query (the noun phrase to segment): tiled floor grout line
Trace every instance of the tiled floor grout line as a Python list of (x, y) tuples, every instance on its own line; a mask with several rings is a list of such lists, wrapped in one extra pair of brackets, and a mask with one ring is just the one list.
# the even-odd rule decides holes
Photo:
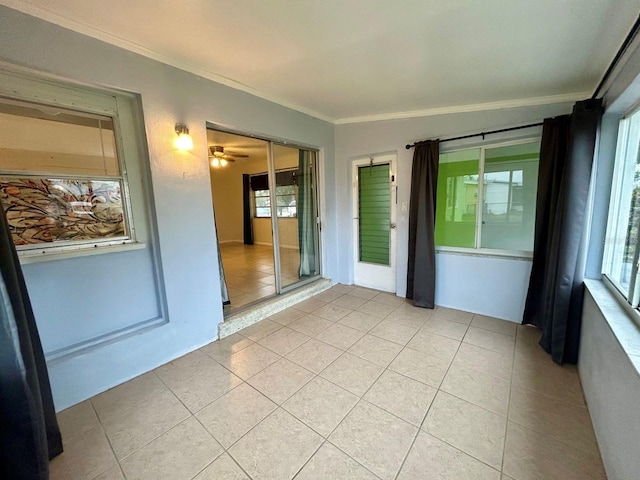
[[(97, 419), (101, 429), (108, 443), (112, 453), (116, 462), (115, 464), (122, 471), (122, 466), (121, 468), (120, 462), (113, 447), (112, 443), (107, 434), (101, 419), (97, 412), (93, 403), (92, 399), (90, 397), (89, 403)], [(110, 466), (106, 468), (92, 477), (94, 479), (101, 475), (107, 471), (115, 465), (110, 465)], [(124, 473), (123, 471), (123, 475), (124, 477)]]

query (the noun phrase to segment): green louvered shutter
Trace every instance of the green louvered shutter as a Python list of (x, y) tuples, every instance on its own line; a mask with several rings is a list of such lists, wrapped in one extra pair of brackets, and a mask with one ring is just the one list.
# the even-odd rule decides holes
[(390, 203), (391, 193), (389, 171), (389, 164), (359, 167), (358, 173), (359, 185), (359, 247), (360, 251), (359, 258), (361, 262), (389, 265), (390, 229)]

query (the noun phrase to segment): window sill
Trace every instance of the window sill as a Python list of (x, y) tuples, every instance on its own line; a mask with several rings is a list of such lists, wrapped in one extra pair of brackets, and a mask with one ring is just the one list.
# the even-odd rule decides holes
[(81, 257), (122, 252), (144, 249), (147, 244), (140, 242), (132, 242), (113, 245), (101, 245), (83, 246), (73, 249), (53, 251), (41, 250), (34, 250), (17, 252), (21, 264), (27, 264)]
[(497, 258), (515, 260), (521, 260), (532, 261), (532, 253), (528, 252), (484, 249), (481, 250), (477, 249), (473, 249), (450, 247), (436, 247), (435, 249), (437, 254), (450, 254), (476, 257)]
[(636, 313), (628, 311), (622, 303), (622, 300), (601, 280), (585, 279), (584, 283), (587, 290), (594, 300), (600, 311), (607, 322), (618, 342), (640, 376), (640, 326), (635, 322), (638, 320), (631, 317)]

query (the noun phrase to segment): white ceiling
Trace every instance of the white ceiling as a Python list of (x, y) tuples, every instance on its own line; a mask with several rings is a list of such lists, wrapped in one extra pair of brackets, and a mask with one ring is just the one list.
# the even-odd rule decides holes
[(435, 112), (477, 110), (483, 107), (536, 104), (578, 99), (593, 90), (640, 11), (640, 0), (253, 0), (109, 0), (0, 0), (0, 3), (116, 45), (327, 120), (341, 122), (425, 115)]

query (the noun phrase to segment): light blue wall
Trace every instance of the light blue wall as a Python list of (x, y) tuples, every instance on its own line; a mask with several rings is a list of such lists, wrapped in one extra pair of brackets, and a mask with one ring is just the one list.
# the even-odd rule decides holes
[[(413, 150), (406, 150), (405, 145), (421, 139), (445, 137), (537, 122), (547, 118), (571, 112), (572, 104), (556, 104), (541, 106), (514, 108), (480, 112), (442, 115), (421, 118), (340, 125), (336, 126), (336, 181), (339, 205), (351, 206), (351, 193), (350, 164), (352, 159), (382, 152), (396, 152), (398, 156), (397, 247), (397, 294), (404, 297), (406, 290), (406, 275), (408, 228), (408, 213), (401, 211), (402, 202), (409, 202), (411, 169)], [(441, 253), (437, 255), (436, 303), (442, 305), (520, 322), (522, 315), (531, 265), (530, 261), (511, 259), (468, 256)], [(348, 207), (338, 213), (339, 244), (343, 246), (339, 251), (339, 281), (350, 284), (353, 280), (352, 217)], [(522, 137), (525, 132), (518, 131), (513, 133), (491, 136), (490, 141)], [(442, 144), (448, 148), (477, 144), (478, 138), (454, 144)]]
[[(206, 121), (237, 130), (291, 141), (320, 148), (324, 159), (326, 216), (323, 223), (325, 265), (324, 276), (337, 276), (336, 197), (334, 180), (334, 130), (331, 124), (286, 108), (0, 6), (0, 61), (55, 75), (73, 82), (134, 92), (141, 95), (156, 215), (161, 274), (165, 285), (167, 324), (85, 352), (50, 362), (49, 366), (56, 408), (62, 409), (151, 369), (213, 340), (222, 317), (206, 140)], [(63, 347), (86, 335), (85, 322), (109, 322), (111, 327), (143, 321), (158, 313), (158, 300), (162, 293), (155, 291), (149, 269), (151, 250), (149, 245), (146, 250), (96, 256), (25, 266), (25, 274), (45, 349), (51, 350)], [(177, 122), (188, 125), (196, 148), (190, 153), (176, 152), (173, 147), (174, 127)], [(92, 283), (95, 271), (109, 272)], [(84, 297), (79, 303), (74, 293), (82, 290)]]

